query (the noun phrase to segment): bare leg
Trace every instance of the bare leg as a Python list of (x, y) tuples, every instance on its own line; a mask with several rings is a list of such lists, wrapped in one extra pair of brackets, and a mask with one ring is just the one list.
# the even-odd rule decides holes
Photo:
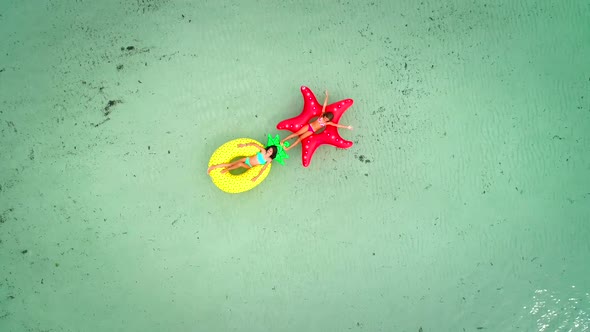
[(292, 144), (288, 147), (283, 149), (286, 151), (290, 150), (290, 149), (298, 144), (303, 140), (310, 136), (311, 136), (312, 133), (308, 131), (302, 135)]
[[(225, 168), (229, 168), (226, 170), (223, 170), (222, 173), (225, 173), (228, 169), (233, 169), (241, 167), (246, 167), (248, 166), (244, 163), (246, 158), (242, 158), (242, 159), (236, 161), (232, 163), (227, 163), (215, 165), (210, 166), (207, 171), (207, 172), (209, 175), (211, 171), (215, 169), (224, 167)], [(234, 167), (237, 164), (240, 166)]]
[(227, 167), (233, 164), (228, 163), (227, 164), (223, 164), (213, 165), (208, 168), (207, 173), (208, 174), (210, 174), (211, 171), (218, 168)]
[(221, 171), (221, 173), (225, 173), (231, 170), (239, 168), (250, 168), (248, 165), (243, 162), (237, 162), (232, 165), (228, 167), (227, 167)]
[(308, 126), (304, 126), (296, 132), (286, 137), (280, 142), (281, 144), (290, 139), (295, 137), (303, 135), (307, 132), (309, 131)]

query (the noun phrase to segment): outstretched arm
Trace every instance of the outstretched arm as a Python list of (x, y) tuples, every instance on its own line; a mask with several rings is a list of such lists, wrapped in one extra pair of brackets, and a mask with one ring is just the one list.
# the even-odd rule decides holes
[(325, 111), (325, 109), (327, 105), (329, 94), (328, 96), (328, 92), (326, 89), (325, 94), (326, 96), (324, 102), (322, 110), (322, 115)]
[(265, 148), (257, 144), (254, 145), (260, 150), (260, 152), (264, 154), (266, 151), (267, 150), (263, 149)]
[(238, 147), (240, 147), (253, 146), (257, 147), (260, 151), (264, 153), (265, 151), (263, 147), (256, 143), (250, 142), (251, 143), (239, 144), (238, 143)]
[(330, 122), (328, 122), (327, 125), (335, 126), (336, 127), (340, 128), (344, 128), (352, 130), (353, 128), (353, 127), (349, 125), (350, 126), (341, 125), (336, 123)]
[(261, 175), (270, 163), (271, 162), (269, 162), (264, 165), (263, 166), (260, 171), (256, 176), (252, 178), (252, 181), (255, 182)]

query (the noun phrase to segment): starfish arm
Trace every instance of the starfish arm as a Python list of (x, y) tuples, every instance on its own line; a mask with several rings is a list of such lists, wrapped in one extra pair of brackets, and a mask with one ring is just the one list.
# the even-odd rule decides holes
[[(282, 130), (288, 130), (294, 133), (301, 129), (302, 127), (307, 125), (314, 118), (322, 114), (322, 111), (330, 112), (334, 115), (331, 121), (336, 125), (344, 113), (353, 103), (353, 99), (345, 99), (326, 106), (325, 109), (318, 103), (317, 99), (313, 93), (309, 88), (302, 86), (301, 91), (304, 101), (304, 108), (298, 116), (282, 121), (277, 125), (277, 129)], [(348, 148), (352, 146), (353, 142), (343, 139), (337, 130), (337, 126), (326, 126), (324, 131), (318, 134), (313, 134), (301, 142), (302, 144), (302, 162), (304, 167), (308, 166), (316, 149), (323, 144), (328, 144), (340, 148)]]
[(318, 141), (313, 137), (309, 137), (302, 142), (302, 164), (304, 167), (308, 167), (315, 151), (319, 146)]
[(282, 121), (277, 124), (276, 128), (280, 130), (288, 130), (292, 132), (295, 132), (302, 128), (305, 122), (305, 116), (300, 115), (296, 117), (295, 117), (285, 120)]
[(327, 144), (332, 145), (338, 148), (348, 148), (352, 146), (354, 142), (343, 139), (339, 134), (338, 131), (335, 127), (331, 127), (324, 129), (324, 132), (315, 136), (320, 144)]
[(301, 89), (302, 96), (304, 100), (304, 105), (302, 110), (300, 114), (292, 118), (281, 121), (277, 126), (277, 129), (282, 130), (288, 130), (294, 132), (302, 128), (303, 126), (308, 124), (311, 118), (315, 117), (321, 114), (322, 110), (314, 94), (308, 87), (302, 86)]

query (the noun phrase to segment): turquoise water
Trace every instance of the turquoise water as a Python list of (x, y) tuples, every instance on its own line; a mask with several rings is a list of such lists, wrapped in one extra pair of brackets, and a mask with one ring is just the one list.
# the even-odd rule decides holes
[[(129, 0), (125, 1), (50, 0), (38, 2), (8, 0), (0, 4), (0, 157), (0, 331), (590, 331), (590, 153), (590, 6), (587, 1), (535, 1), (367, 2), (309, 2)], [(354, 126), (354, 131), (340, 130), (343, 137), (356, 143), (347, 151), (321, 146), (307, 169), (300, 165), (300, 148), (294, 148), (286, 166), (274, 165), (267, 179), (251, 191), (231, 196), (214, 187), (205, 170), (215, 148), (238, 136), (263, 140), (279, 121), (298, 115), (302, 108), (301, 85), (309, 86), (320, 99), (327, 88), (332, 102), (351, 97), (355, 102), (339, 122)]]

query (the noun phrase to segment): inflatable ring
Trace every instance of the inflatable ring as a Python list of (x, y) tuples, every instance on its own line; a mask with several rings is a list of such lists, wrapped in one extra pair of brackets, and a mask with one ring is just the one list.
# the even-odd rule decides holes
[[(270, 163), (255, 182), (251, 179), (258, 174), (262, 165), (257, 165), (247, 170), (243, 173), (238, 175), (231, 174), (230, 172), (221, 173), (222, 168), (218, 168), (211, 171), (210, 175), (214, 184), (223, 191), (229, 193), (239, 193), (247, 191), (257, 186), (266, 178), (270, 171), (272, 163)], [(235, 158), (251, 156), (261, 151), (255, 146), (237, 147), (240, 144), (254, 143), (264, 147), (265, 146), (255, 140), (247, 138), (240, 138), (228, 142), (219, 147), (213, 154), (209, 160), (208, 167), (214, 165), (232, 162)]]

